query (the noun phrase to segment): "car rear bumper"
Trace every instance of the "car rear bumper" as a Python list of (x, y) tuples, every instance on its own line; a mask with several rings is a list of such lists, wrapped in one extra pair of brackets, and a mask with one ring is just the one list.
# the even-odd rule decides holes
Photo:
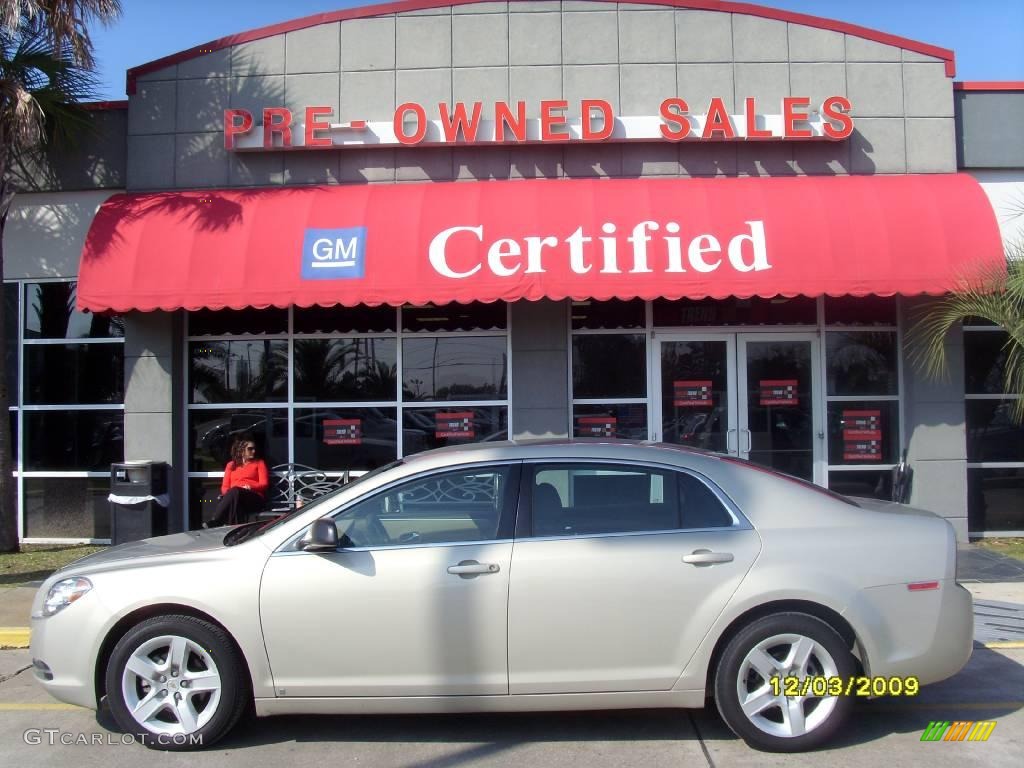
[(865, 653), (869, 673), (873, 676), (914, 676), (923, 684), (941, 681), (956, 674), (970, 660), (973, 644), (973, 604), (971, 594), (953, 579), (939, 581), (937, 590), (910, 591), (905, 583), (863, 589), (845, 613), (853, 625), (860, 628), (858, 638)]

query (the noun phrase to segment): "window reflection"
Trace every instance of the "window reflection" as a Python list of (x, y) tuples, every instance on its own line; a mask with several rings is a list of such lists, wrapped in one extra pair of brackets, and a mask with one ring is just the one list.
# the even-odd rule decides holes
[(190, 401), (194, 403), (248, 402), (281, 401), (287, 399), (288, 344), (283, 340), (254, 340), (246, 341), (190, 342)]
[(120, 344), (81, 344), (75, 345), (47, 344), (43, 345), (26, 345), (24, 352), (26, 371), (24, 402), (31, 404), (84, 404), (121, 403), (124, 398), (124, 346)]
[(967, 450), (968, 461), (974, 462), (991, 461), (1024, 461), (1024, 427), (1013, 419), (1014, 400), (968, 399), (966, 403)]
[(230, 450), (234, 441), (243, 435), (250, 436), (257, 445), (257, 456), (264, 459), (268, 466), (288, 462), (288, 418), (286, 409), (194, 409), (189, 412), (189, 439), (191, 462), (190, 471), (222, 471), (230, 457)]
[(295, 396), (297, 400), (319, 401), (394, 400), (397, 396), (397, 342), (393, 339), (372, 339), (295, 339), (294, 347)]
[[(396, 408), (334, 408), (316, 409), (296, 408), (294, 423), (296, 462), (327, 471), (370, 470), (391, 462), (397, 458), (397, 441), (398, 425)], [(420, 433), (410, 429), (406, 439), (415, 445)]]
[(406, 401), (482, 399), (504, 399), (507, 395), (507, 341), (505, 337), (458, 337), (412, 338), (403, 340), (403, 396)]
[(895, 395), (898, 390), (896, 334), (889, 332), (831, 332), (826, 333), (827, 348), (828, 395)]
[(646, 343), (644, 335), (578, 335), (573, 337), (573, 397), (578, 398), (644, 397), (646, 392)]
[(480, 442), (502, 441), (508, 439), (508, 409), (504, 407), (474, 407), (453, 406), (441, 408), (408, 408), (403, 411), (403, 428), (404, 456), (432, 448)]
[(124, 461), (123, 438), (124, 413), (118, 410), (88, 411), (84, 410), (52, 411), (24, 411), (25, 469), (31, 471), (70, 471), (96, 470), (109, 471), (110, 463)]
[(81, 312), (75, 309), (77, 282), (54, 282), (50, 283), (26, 283), (25, 326), (25, 339), (63, 339), (124, 337), (123, 317)]

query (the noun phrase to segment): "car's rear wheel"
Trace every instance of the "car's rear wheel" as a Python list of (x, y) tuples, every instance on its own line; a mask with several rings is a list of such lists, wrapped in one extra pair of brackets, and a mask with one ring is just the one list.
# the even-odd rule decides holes
[(174, 615), (147, 619), (129, 630), (114, 647), (106, 671), (106, 690), (111, 712), (122, 729), (133, 734), (148, 746), (171, 750), (192, 749), (210, 745), (224, 736), (235, 724), (243, 712), (249, 699), (240, 655), (223, 630), (213, 624), (191, 616)]
[[(816, 617), (799, 613), (783, 613), (758, 619), (739, 631), (728, 644), (720, 657), (715, 676), (715, 699), (720, 714), (730, 728), (750, 745), (761, 750), (788, 752), (802, 751), (820, 746), (834, 735), (849, 712), (851, 701), (847, 696), (828, 696), (827, 681), (838, 678), (845, 680), (855, 673), (855, 661), (842, 637), (830, 626)], [(786, 678), (795, 689), (786, 690)]]

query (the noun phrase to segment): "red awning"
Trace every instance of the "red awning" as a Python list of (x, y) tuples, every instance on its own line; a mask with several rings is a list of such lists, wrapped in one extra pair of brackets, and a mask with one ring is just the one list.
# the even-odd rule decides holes
[(644, 298), (945, 293), (975, 271), (1005, 264), (995, 213), (979, 185), (967, 174), (942, 175), (692, 179), (548, 180), (219, 190), (116, 195), (101, 206), (89, 232), (83, 253), (77, 296), (80, 310), (105, 311), (329, 305), (434, 303), (552, 298)]

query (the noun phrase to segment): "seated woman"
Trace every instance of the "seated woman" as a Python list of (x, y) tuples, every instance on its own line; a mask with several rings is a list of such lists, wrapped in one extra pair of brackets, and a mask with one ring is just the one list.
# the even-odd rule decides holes
[(202, 526), (209, 528), (221, 525), (233, 525), (245, 522), (249, 516), (263, 509), (269, 484), (269, 474), (265, 461), (256, 457), (256, 444), (250, 439), (242, 438), (234, 442), (231, 453), (232, 457), (225, 468), (221, 489), (221, 495), (213, 518)]

